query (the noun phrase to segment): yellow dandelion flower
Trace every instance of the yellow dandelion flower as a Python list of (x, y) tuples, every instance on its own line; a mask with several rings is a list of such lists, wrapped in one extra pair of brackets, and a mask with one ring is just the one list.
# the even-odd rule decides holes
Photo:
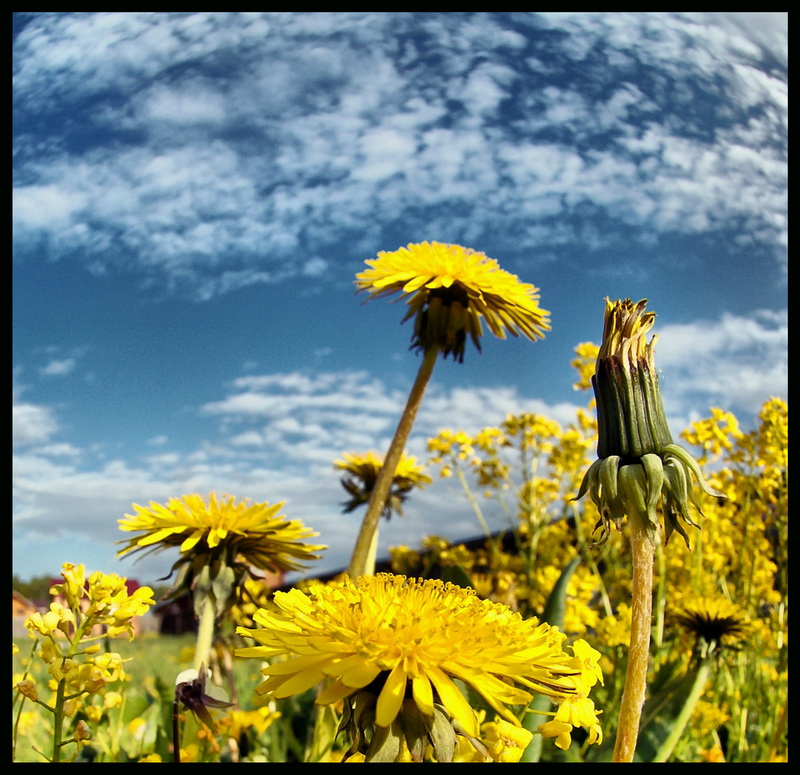
[[(343, 453), (342, 459), (334, 460), (333, 467), (346, 473), (341, 480), (341, 484), (351, 497), (343, 506), (346, 514), (367, 503), (383, 466), (383, 457), (371, 450), (363, 454)], [(403, 514), (403, 505), (414, 488), (422, 489), (432, 482), (431, 477), (426, 474), (423, 466), (418, 464), (415, 456), (408, 455), (404, 452), (395, 471), (389, 493), (385, 504), (383, 514), (388, 520), (392, 513)]]
[(515, 336), (522, 335), (532, 340), (543, 337), (549, 326), (549, 313), (538, 306), (538, 289), (500, 268), (497, 261), (480, 252), (459, 245), (434, 242), (421, 242), (390, 252), (378, 252), (378, 258), (366, 261), (370, 268), (357, 275), (356, 283), (359, 291), (365, 290), (370, 293), (370, 298), (398, 294), (407, 299), (409, 309), (405, 320), (415, 317), (415, 330), (412, 346), (425, 350), (437, 345), (445, 356), (452, 353), (455, 360), (462, 361), (467, 333), (479, 351), (483, 320), (496, 337), (504, 339), (507, 331)]
[(749, 623), (746, 617), (738, 607), (725, 599), (704, 597), (687, 602), (682, 609), (675, 614), (675, 620), (688, 631), (695, 635), (701, 650), (733, 646), (747, 635), (749, 628)]
[(316, 702), (324, 705), (343, 701), (355, 728), (356, 750), (364, 730), (359, 725), (366, 717), (374, 717), (374, 736), (396, 740), (409, 725), (423, 728), (429, 735), (442, 724), (443, 713), (470, 737), (478, 737), (478, 721), (461, 685), (472, 687), (506, 722), (519, 726), (517, 717), (508, 706), (528, 705), (534, 693), (546, 694), (559, 703), (572, 696), (584, 696), (589, 690), (581, 680), (581, 667), (561, 649), (565, 636), (547, 624), (524, 619), (503, 605), (478, 598), (474, 591), (436, 580), (411, 579), (385, 574), (353, 580), (347, 577), (331, 585), (314, 584), (306, 594), (296, 589), (275, 593), (273, 608), (255, 613), (258, 629), (237, 628), (237, 633), (256, 641), (260, 645), (236, 650), (237, 656), (270, 660), (270, 666), (261, 670), (267, 678), (255, 691), (281, 699), (323, 684)]
[(127, 546), (117, 554), (121, 556), (151, 547), (156, 551), (177, 546), (183, 554), (195, 551), (202, 552), (224, 547), (231, 558), (239, 556), (251, 565), (263, 570), (301, 570), (305, 561), (319, 558), (313, 553), (326, 547), (305, 545), (302, 540), (316, 535), (298, 521), (288, 521), (279, 513), (284, 504), (250, 503), (248, 498), (236, 503), (234, 496), (225, 496), (219, 501), (213, 491), (206, 502), (200, 494), (193, 494), (170, 499), (165, 506), (151, 502), (149, 508), (133, 504), (136, 515), (127, 515), (119, 521), (120, 530), (144, 534), (127, 540)]

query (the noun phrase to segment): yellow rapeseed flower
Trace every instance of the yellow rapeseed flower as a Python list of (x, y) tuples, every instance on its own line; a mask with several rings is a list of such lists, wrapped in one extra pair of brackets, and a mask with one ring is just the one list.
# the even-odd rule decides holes
[(409, 309), (404, 321), (415, 317), (415, 330), (412, 345), (425, 351), (432, 346), (439, 346), (445, 357), (450, 353), (458, 361), (462, 361), (467, 333), (479, 351), (483, 320), (496, 337), (504, 339), (507, 331), (515, 336), (523, 335), (532, 340), (543, 337), (549, 326), (549, 313), (538, 306), (538, 290), (535, 286), (521, 282), (518, 277), (500, 268), (497, 261), (480, 252), (459, 245), (434, 242), (421, 242), (390, 252), (380, 251), (376, 259), (365, 261), (371, 267), (357, 275), (356, 283), (359, 291), (365, 290), (370, 293), (370, 298), (398, 294), (407, 299)]
[[(517, 715), (507, 706), (526, 706), (537, 692), (562, 702), (571, 697), (585, 697), (590, 688), (582, 680), (587, 652), (572, 658), (561, 649), (565, 636), (556, 629), (534, 619), (527, 620), (503, 605), (478, 598), (474, 591), (437, 580), (410, 579), (389, 574), (354, 579), (346, 578), (328, 585), (316, 583), (305, 593), (297, 589), (275, 593), (273, 608), (259, 610), (254, 617), (259, 629), (237, 628), (237, 633), (256, 641), (260, 645), (236, 650), (236, 655), (270, 661), (262, 671), (267, 678), (255, 691), (281, 699), (321, 685), (316, 702), (325, 705), (345, 700), (345, 714), (355, 741), (350, 753), (366, 751), (371, 761), (385, 755), (376, 748), (392, 745), (399, 752), (404, 735), (413, 756), (416, 745), (407, 737), (410, 726), (417, 728), (422, 739), (441, 729), (442, 718), (473, 738), (479, 735), (478, 720), (459, 682), (471, 687), (507, 722), (519, 726)], [(367, 718), (374, 719), (373, 744), (365, 738)]]

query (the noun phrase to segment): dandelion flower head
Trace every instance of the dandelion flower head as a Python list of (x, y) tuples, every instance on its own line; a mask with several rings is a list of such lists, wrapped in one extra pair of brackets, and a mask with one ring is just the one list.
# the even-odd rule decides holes
[(406, 298), (409, 309), (405, 320), (415, 317), (415, 331), (411, 346), (426, 350), (432, 346), (439, 346), (446, 357), (450, 353), (458, 361), (462, 360), (467, 333), (479, 351), (483, 320), (496, 337), (504, 339), (507, 331), (515, 336), (523, 335), (531, 340), (541, 339), (549, 328), (549, 312), (540, 308), (538, 289), (499, 267), (498, 262), (482, 253), (459, 245), (434, 242), (421, 242), (390, 252), (379, 252), (377, 258), (365, 261), (370, 267), (357, 275), (356, 284), (359, 291), (365, 290), (370, 293), (369, 298), (401, 294), (401, 298)]
[[(343, 457), (333, 462), (334, 469), (345, 471), (340, 483), (351, 497), (344, 505), (345, 514), (368, 502), (384, 463), (383, 457), (371, 450), (363, 454), (343, 453)], [(416, 457), (408, 455), (404, 452), (401, 457), (394, 474), (390, 491), (384, 510), (384, 516), (388, 519), (394, 511), (402, 516), (404, 503), (414, 488), (421, 489), (432, 483), (431, 477), (426, 474), (423, 466), (417, 462)]]
[(236, 628), (238, 633), (257, 642), (257, 646), (236, 650), (236, 655), (268, 660), (271, 664), (261, 671), (267, 678), (255, 691), (281, 699), (325, 683), (316, 701), (320, 704), (332, 704), (366, 691), (376, 696), (374, 716), (377, 727), (391, 726), (410, 698), (420, 713), (432, 719), (435, 708), (442, 708), (469, 736), (479, 735), (478, 719), (461, 686), (468, 685), (504, 720), (519, 727), (519, 720), (509, 706), (526, 706), (535, 692), (550, 696), (556, 702), (588, 694), (592, 682), (584, 682), (586, 653), (571, 657), (561, 649), (566, 636), (547, 624), (525, 619), (502, 604), (478, 598), (474, 591), (437, 580), (410, 579), (400, 575), (380, 574), (353, 580), (347, 577), (330, 584), (315, 583), (305, 593), (297, 589), (275, 593), (273, 607), (256, 612), (257, 629)]
[(121, 556), (143, 550), (158, 551), (177, 546), (183, 555), (205, 554), (216, 550), (226, 552), (230, 561), (238, 559), (264, 571), (301, 570), (305, 561), (317, 559), (315, 552), (326, 547), (304, 544), (305, 539), (318, 535), (298, 521), (288, 521), (279, 513), (284, 504), (250, 503), (247, 498), (236, 504), (234, 496), (224, 496), (218, 499), (212, 491), (207, 501), (199, 494), (184, 495), (180, 498), (172, 498), (164, 505), (152, 502), (146, 507), (133, 504), (136, 513), (118, 521), (121, 530), (140, 534), (126, 541), (127, 545), (117, 553)]
[(675, 620), (688, 632), (693, 634), (697, 639), (700, 650), (707, 648), (730, 647), (743, 640), (750, 628), (748, 620), (739, 607), (720, 597), (701, 597), (686, 604), (675, 614)]

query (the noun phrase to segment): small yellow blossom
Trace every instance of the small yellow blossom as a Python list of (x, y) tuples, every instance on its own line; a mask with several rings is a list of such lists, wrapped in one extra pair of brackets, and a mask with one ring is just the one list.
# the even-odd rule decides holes
[(571, 735), (572, 729), (571, 725), (560, 720), (553, 719), (539, 726), (537, 731), (545, 738), (556, 738), (555, 745), (563, 750), (568, 750), (572, 741)]
[(116, 691), (109, 691), (105, 693), (103, 700), (104, 708), (109, 709), (121, 707), (123, 699), (122, 694)]
[(487, 748), (494, 761), (505, 762), (519, 762), (523, 753), (530, 743), (533, 737), (533, 733), (523, 727), (510, 723), (503, 719), (498, 719), (494, 722), (489, 722), (481, 726), (481, 741)]
[(76, 726), (75, 733), (75, 740), (80, 742), (85, 741), (91, 739), (92, 735), (91, 730), (84, 720), (79, 720)]
[(603, 676), (602, 671), (599, 666), (599, 661), (601, 657), (600, 652), (593, 648), (584, 639), (577, 639), (571, 647), (576, 658), (581, 668), (581, 679), (586, 686), (590, 687), (595, 685), (598, 681), (603, 685)]

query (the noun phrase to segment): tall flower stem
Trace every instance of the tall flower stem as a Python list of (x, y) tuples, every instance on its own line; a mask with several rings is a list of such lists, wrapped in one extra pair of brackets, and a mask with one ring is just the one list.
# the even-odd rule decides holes
[(51, 763), (59, 763), (61, 759), (62, 736), (63, 730), (65, 693), (66, 679), (62, 678), (59, 682), (57, 688), (57, 692), (54, 710), (54, 723), (53, 746), (53, 751)]
[(420, 405), (439, 353), (439, 347), (433, 344), (424, 353), (423, 359), (388, 451), (370, 496), (367, 508), (354, 549), (349, 569), (350, 576), (371, 575), (374, 571), (374, 560), (370, 563), (370, 551), (397, 467), (400, 461)]
[(631, 632), (625, 683), (619, 716), (616, 740), (612, 762), (632, 762), (637, 742), (642, 711), (645, 698), (652, 623), (652, 606), (654, 547), (643, 522), (638, 519), (628, 519), (631, 535), (632, 570)]
[(204, 593), (204, 598), (199, 601), (199, 614), (198, 629), (193, 667), (199, 674), (201, 670), (208, 666), (210, 653), (213, 643), (215, 619), (215, 604), (210, 595)]
[(652, 761), (658, 763), (667, 762), (680, 738), (703, 692), (710, 673), (711, 659), (707, 656), (699, 664), (691, 689), (681, 710), (671, 726), (671, 731), (660, 747)]

